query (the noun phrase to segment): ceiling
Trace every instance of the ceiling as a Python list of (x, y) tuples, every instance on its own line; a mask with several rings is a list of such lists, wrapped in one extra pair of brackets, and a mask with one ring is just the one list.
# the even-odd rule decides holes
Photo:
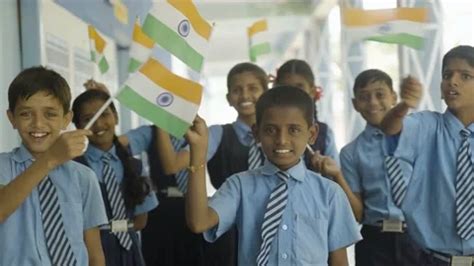
[[(211, 38), (209, 53), (206, 58), (205, 66), (203, 72), (207, 74), (218, 75), (225, 75), (232, 66), (239, 62), (248, 61), (248, 41), (246, 30), (255, 21), (263, 18), (267, 19), (269, 29), (267, 35), (272, 47), (271, 54), (259, 59), (257, 63), (266, 69), (272, 69), (275, 62), (279, 63), (278, 60), (291, 44), (298, 33), (305, 29), (309, 18), (314, 15), (317, 9), (327, 2), (336, 2), (332, 0), (201, 0), (194, 0), (203, 17), (215, 25)], [(93, 24), (102, 32), (114, 38), (119, 46), (129, 46), (132, 24), (126, 25), (118, 23), (114, 17), (109, 2), (104, 0), (54, 0), (59, 4), (88, 23)], [(122, 0), (129, 10), (129, 17), (144, 17), (152, 4), (152, 0)]]

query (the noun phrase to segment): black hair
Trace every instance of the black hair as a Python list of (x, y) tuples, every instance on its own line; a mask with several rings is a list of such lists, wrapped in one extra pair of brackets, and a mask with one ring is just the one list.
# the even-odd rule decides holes
[(308, 94), (302, 90), (292, 86), (281, 85), (283, 86), (278, 86), (271, 89), (262, 94), (262, 95), (258, 100), (256, 104), (256, 125), (258, 126), (261, 124), (263, 115), (265, 111), (271, 108), (276, 107), (295, 107), (299, 109), (303, 112), (304, 117), (309, 126), (313, 125), (313, 120), (314, 106), (313, 102)]
[(266, 72), (263, 69), (256, 65), (248, 62), (243, 62), (245, 63), (240, 63), (236, 65), (228, 72), (227, 79), (227, 84), (228, 92), (232, 84), (234, 76), (246, 72), (251, 72), (257, 78), (261, 85), (264, 90), (264, 91), (268, 90), (268, 80)]
[(25, 69), (19, 73), (11, 83), (8, 90), (9, 111), (13, 112), (19, 99), (26, 100), (33, 95), (41, 91), (53, 96), (58, 99), (62, 106), (65, 114), (69, 112), (71, 99), (71, 91), (69, 86), (65, 79), (59, 74), (53, 70), (40, 66), (36, 66)]
[(353, 90), (354, 95), (355, 95), (357, 90), (365, 87), (369, 84), (379, 81), (386, 83), (390, 90), (393, 91), (393, 83), (391, 77), (385, 72), (378, 69), (369, 69), (360, 73), (356, 78), (354, 83)]
[[(127, 150), (118, 140), (118, 139), (115, 135), (113, 139), (113, 144), (116, 148), (117, 155), (121, 162), (124, 170), (124, 177), (122, 183), (122, 188), (125, 204), (127, 209), (132, 209), (137, 205), (143, 203), (146, 197), (151, 190), (151, 186), (149, 183), (147, 178), (139, 175), (135, 169), (132, 162), (134, 159)], [(74, 101), (72, 106), (73, 114), (73, 122), (78, 128), (79, 126), (81, 113), (80, 112), (82, 105), (88, 102), (98, 100), (106, 102), (111, 96), (102, 90), (88, 90), (79, 95)], [(116, 108), (112, 102), (109, 106), (116, 116), (117, 114)]]
[(466, 60), (468, 64), (472, 67), (474, 67), (474, 48), (473, 46), (465, 45), (462, 45), (455, 47), (448, 51), (444, 56), (442, 60), (442, 70), (443, 72), (449, 61), (455, 58)]
[(309, 65), (306, 61), (301, 60), (297, 59), (292, 59), (287, 61), (282, 65), (278, 68), (275, 79), (276, 86), (277, 85), (281, 84), (281, 80), (288, 74), (296, 74), (302, 76), (312, 87), (315, 83), (315, 78), (310, 66)]

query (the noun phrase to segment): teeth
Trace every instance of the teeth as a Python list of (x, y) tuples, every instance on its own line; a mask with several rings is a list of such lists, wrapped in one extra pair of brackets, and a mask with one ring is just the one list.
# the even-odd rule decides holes
[(451, 95), (458, 95), (458, 93), (454, 91), (449, 91), (448, 94)]
[(45, 136), (48, 134), (46, 133), (39, 133), (33, 132), (31, 133), (30, 134), (30, 135), (36, 138), (40, 138)]
[(100, 136), (104, 134), (105, 134), (105, 130), (101, 130), (103, 131), (99, 131), (95, 133), (95, 134)]
[(250, 102), (244, 102), (240, 103), (240, 105), (245, 107), (248, 106), (252, 105), (254, 103)]
[(290, 152), (290, 150), (286, 149), (284, 150), (275, 150), (275, 152), (281, 154)]

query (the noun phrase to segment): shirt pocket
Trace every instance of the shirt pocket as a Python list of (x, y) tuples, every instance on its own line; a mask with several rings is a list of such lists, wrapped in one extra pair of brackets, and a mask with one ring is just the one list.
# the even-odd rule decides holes
[(328, 221), (316, 215), (312, 216), (305, 214), (296, 214), (295, 219), (295, 246), (294, 244), (296, 258), (299, 265), (320, 265), (318, 264), (326, 265), (328, 258), (328, 234), (327, 230), (328, 226)]
[(75, 202), (60, 202), (62, 213), (62, 217), (65, 231), (68, 238), (71, 243), (83, 243), (83, 235), (84, 231), (83, 224), (83, 219), (82, 204)]

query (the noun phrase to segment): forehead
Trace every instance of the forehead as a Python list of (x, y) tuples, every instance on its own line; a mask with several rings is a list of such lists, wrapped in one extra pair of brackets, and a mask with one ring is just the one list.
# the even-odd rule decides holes
[(364, 93), (368, 93), (378, 91), (390, 91), (390, 88), (386, 82), (381, 80), (376, 80), (378, 81), (373, 81), (368, 83), (366, 86), (362, 87), (356, 89), (355, 93), (357, 94)]
[(303, 110), (297, 107), (293, 106), (275, 106), (267, 109), (263, 112), (261, 121), (261, 125), (265, 126), (268, 125), (275, 125), (279, 126), (290, 125), (295, 125), (308, 126)]
[(27, 98), (18, 98), (17, 102), (16, 103), (15, 109), (30, 108), (45, 108), (58, 109), (62, 109), (63, 107), (61, 103), (58, 98), (51, 94), (45, 91), (39, 91)]
[(474, 71), (474, 67), (470, 65), (466, 59), (458, 58), (453, 58), (449, 60), (448, 60), (445, 65), (443, 71), (449, 70), (452, 71)]
[(283, 85), (289, 85), (302, 84), (306, 84), (310, 83), (301, 75), (296, 73), (287, 73), (283, 75), (284, 76), (280, 79), (280, 83)]
[[(102, 107), (105, 102), (103, 100), (99, 99), (93, 99), (83, 103), (80, 107), (80, 115), (84, 116), (87, 115), (93, 115)], [(112, 112), (112, 109), (110, 105), (105, 109), (104, 113), (105, 112)]]
[(231, 79), (230, 86), (235, 86), (248, 83), (253, 83), (260, 84), (260, 82), (256, 75), (252, 72), (248, 71), (244, 71), (244, 72), (239, 73), (232, 76)]

